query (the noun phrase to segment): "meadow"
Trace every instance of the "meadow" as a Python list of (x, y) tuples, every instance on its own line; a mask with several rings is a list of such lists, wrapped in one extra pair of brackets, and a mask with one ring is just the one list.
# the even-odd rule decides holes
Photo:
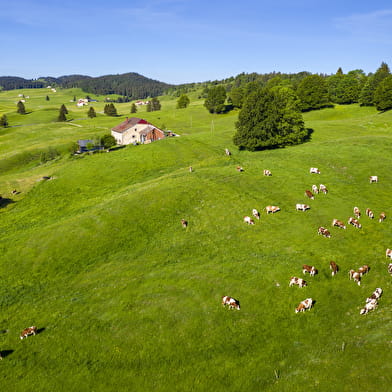
[[(71, 157), (66, 148), (76, 140), (103, 135), (130, 114), (131, 103), (115, 104), (120, 117), (103, 116), (104, 96), (93, 104), (98, 118), (87, 119), (87, 107), (79, 108), (69, 100), (86, 95), (77, 88), (50, 93), (45, 89), (0, 92), (0, 114), (6, 113), (11, 127), (0, 130), (0, 193), (5, 201), (0, 206), (0, 315), (1, 386), (8, 391), (76, 391), (389, 391), (392, 381), (392, 293), (392, 278), (387, 271), (386, 248), (392, 248), (391, 192), (392, 188), (392, 112), (379, 113), (373, 108), (347, 105), (304, 114), (306, 126), (314, 130), (310, 141), (298, 146), (258, 152), (237, 151), (232, 142), (238, 111), (220, 115), (209, 114), (195, 93), (190, 95), (191, 103), (187, 109), (176, 109), (176, 98), (161, 96), (162, 111), (148, 113), (143, 110), (136, 115), (182, 135), (141, 146), (130, 146), (107, 153)], [(334, 217), (347, 222), (355, 205), (362, 209), (362, 229), (330, 227)], [(314, 265), (320, 272), (314, 277), (306, 276), (307, 288), (288, 287), (290, 276), (302, 277), (302, 264)], [(376, 310), (366, 315), (358, 314), (366, 299), (378, 286), (385, 290)], [(348, 271), (366, 264), (371, 268), (359, 286), (348, 279)], [(330, 192), (305, 201), (304, 190), (323, 182)], [(241, 311), (222, 308), (221, 296), (229, 294), (241, 302)], [(315, 301), (313, 309), (297, 315), (294, 311), (299, 302), (310, 296)], [(30, 95), (26, 103), (27, 115), (16, 114), (17, 94)], [(21, 331), (34, 324), (41, 332), (24, 340), (18, 339)], [(69, 108), (68, 123), (55, 122), (62, 102)], [(252, 227), (243, 222), (244, 215), (250, 215), (254, 207), (262, 214)], [(60, 152), (55, 159), (42, 163), (39, 156), (50, 148)], [(331, 239), (317, 235), (317, 227), (326, 226), (332, 234)], [(282, 211), (268, 215), (261, 210), (268, 205), (278, 205)], [(295, 203), (310, 203), (310, 211), (296, 212)], [(328, 267), (333, 259), (341, 269), (333, 278)], [(373, 221), (364, 215), (365, 208), (371, 208), (377, 216)], [(384, 210), (388, 218), (380, 224), (377, 215)], [(309, 174), (309, 167), (319, 167), (321, 175)], [(369, 175), (378, 175), (379, 183), (369, 184)], [(263, 177), (263, 169), (271, 169), (272, 177)], [(190, 223), (185, 230), (180, 224), (182, 217)], [(223, 153), (226, 147), (233, 152), (229, 158)], [(41, 181), (42, 176), (53, 176), (53, 180)], [(245, 169), (240, 173), (235, 169), (238, 164)], [(12, 196), (13, 188), (21, 193)]]

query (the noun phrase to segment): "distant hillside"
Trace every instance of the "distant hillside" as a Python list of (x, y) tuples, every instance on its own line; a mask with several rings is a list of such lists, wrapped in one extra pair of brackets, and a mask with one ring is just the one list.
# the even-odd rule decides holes
[(36, 80), (29, 80), (18, 77), (9, 76), (5, 77), (0, 77), (0, 90), (8, 90), (24, 88), (41, 88), (50, 85), (54, 85), (65, 88), (78, 87), (83, 89), (86, 93), (99, 94), (117, 94), (128, 97), (131, 99), (141, 99), (161, 95), (170, 88), (174, 86), (148, 78), (136, 73), (127, 73), (116, 75), (108, 75), (97, 77), (92, 77), (84, 75), (74, 75), (62, 76), (58, 78), (52, 77), (41, 77)]

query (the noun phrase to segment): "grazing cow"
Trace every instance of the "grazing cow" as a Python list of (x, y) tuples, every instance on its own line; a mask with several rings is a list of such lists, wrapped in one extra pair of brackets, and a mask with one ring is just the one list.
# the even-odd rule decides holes
[(318, 194), (319, 192), (319, 190), (316, 185), (312, 185), (312, 190), (314, 194)]
[(313, 304), (313, 302), (312, 298), (307, 298), (300, 303), (295, 310), (295, 313), (304, 312), (306, 310), (311, 308)]
[(191, 172), (192, 174), (193, 170), (192, 166), (191, 165), (189, 168), (189, 172)]
[(322, 193), (327, 194), (328, 192), (328, 190), (325, 185), (321, 184), (320, 183), (319, 188), (320, 192), (324, 192)]
[(317, 269), (313, 266), (305, 265), (302, 266), (303, 274), (309, 273), (311, 277), (312, 276), (313, 276), (318, 273)]
[(245, 170), (240, 166), (237, 166), (236, 170), (237, 168), (237, 171), (241, 172)]
[(318, 168), (313, 167), (311, 168), (310, 169), (310, 173), (316, 174), (320, 174), (320, 172)]
[(253, 209), (252, 211), (252, 215), (257, 219), (259, 220), (260, 218), (260, 214), (257, 209)]
[(232, 155), (231, 154), (231, 153), (226, 147), (225, 152), (225, 154), (228, 156)]
[(366, 210), (366, 214), (369, 218), (373, 219), (374, 218), (374, 214), (368, 207)]
[(365, 265), (363, 266), (358, 269), (358, 273), (359, 273), (361, 277), (365, 274), (369, 272), (370, 268), (368, 265)]
[(272, 176), (272, 174), (270, 170), (265, 169), (266, 170), (263, 170), (264, 177), (265, 176)]
[(291, 287), (293, 285), (297, 285), (301, 288), (307, 286), (307, 282), (304, 279), (296, 277), (291, 277), (290, 280), (289, 287)]
[(271, 213), (275, 213), (281, 210), (280, 209), (278, 206), (266, 206), (265, 209), (267, 214)]
[(296, 210), (299, 211), (305, 211), (311, 208), (310, 207), (310, 206), (306, 204), (296, 204)]
[(306, 196), (311, 199), (314, 200), (314, 196), (312, 192), (308, 190), (305, 190), (305, 196)]
[(341, 228), (346, 229), (346, 227), (343, 222), (337, 219), (333, 219), (332, 224), (332, 226), (335, 226)]
[(23, 339), (28, 337), (26, 336), (32, 335), (36, 335), (37, 331), (37, 327), (33, 326), (32, 326), (28, 328), (27, 328), (22, 331), (20, 335), (20, 339)]
[(382, 212), (379, 217), (379, 222), (383, 222), (386, 218), (386, 216), (385, 212)]
[(348, 224), (350, 224), (357, 228), (361, 228), (362, 227), (358, 220), (351, 217), (350, 217), (348, 221)]
[(255, 224), (253, 220), (254, 219), (252, 219), (248, 216), (244, 216), (244, 222), (248, 224), (249, 225), (253, 225)]
[(389, 247), (386, 251), (386, 257), (388, 257), (392, 259), (392, 249), (389, 249)]
[(318, 231), (319, 236), (320, 234), (324, 236), (325, 237), (330, 238), (331, 236), (330, 232), (326, 229), (324, 227), (320, 227), (319, 226)]
[(373, 300), (377, 300), (381, 297), (383, 290), (380, 288), (375, 288), (377, 289), (373, 292), (371, 296), (366, 299), (366, 303), (371, 302)]
[(12, 191), (12, 195), (16, 195), (20, 193), (15, 189)]
[(356, 282), (359, 286), (361, 281), (361, 277), (360, 273), (353, 270), (350, 270), (349, 273), (350, 280), (353, 279), (355, 283)]
[(388, 271), (392, 276), (392, 264), (391, 262), (388, 266)]
[(234, 308), (238, 310), (240, 310), (240, 305), (239, 301), (229, 296), (223, 296), (222, 299), (222, 305), (224, 306), (228, 305), (230, 309)]
[(332, 276), (336, 275), (337, 271), (338, 273), (339, 268), (337, 264), (333, 261), (330, 261), (330, 268), (332, 272)]
[(181, 219), (181, 223), (184, 228), (186, 228), (188, 225), (188, 223), (185, 219)]
[(358, 207), (354, 207), (353, 212), (356, 218), (359, 219), (361, 215), (361, 213)]
[(378, 176), (370, 176), (369, 179), (370, 183), (375, 183), (373, 182), (377, 183), (378, 181)]
[(362, 314), (366, 314), (370, 311), (375, 310), (378, 304), (378, 301), (375, 299), (368, 302), (366, 303), (364, 309), (363, 307), (360, 311), (361, 316)]

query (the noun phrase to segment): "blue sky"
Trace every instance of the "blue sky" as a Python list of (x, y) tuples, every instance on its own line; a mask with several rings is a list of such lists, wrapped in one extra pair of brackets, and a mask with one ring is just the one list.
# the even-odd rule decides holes
[(392, 1), (339, 0), (322, 1), (312, 0), (253, 0), (247, 1), (195, 0), (96, 0), (92, 2), (80, 0), (0, 0), (0, 76), (16, 76), (31, 78), (77, 74), (96, 76), (136, 72), (154, 79), (175, 84), (220, 79), (246, 72), (268, 73), (273, 71), (292, 73), (303, 71), (332, 74), (341, 66), (344, 72), (355, 69), (363, 69), (366, 73), (375, 71), (383, 60), (392, 68)]

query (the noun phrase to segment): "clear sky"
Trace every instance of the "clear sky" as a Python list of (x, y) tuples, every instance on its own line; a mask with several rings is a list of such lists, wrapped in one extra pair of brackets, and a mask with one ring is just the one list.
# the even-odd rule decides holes
[(95, 76), (136, 72), (150, 78), (173, 84), (221, 79), (245, 72), (269, 73), (273, 71), (291, 73), (303, 71), (332, 74), (341, 66), (344, 72), (355, 69), (363, 69), (366, 73), (375, 71), (384, 60), (392, 69), (392, 0), (331, 0), (327, 1), (309, 0), (150, 0), (0, 0), (0, 76), (18, 76), (26, 78), (80, 74)]

